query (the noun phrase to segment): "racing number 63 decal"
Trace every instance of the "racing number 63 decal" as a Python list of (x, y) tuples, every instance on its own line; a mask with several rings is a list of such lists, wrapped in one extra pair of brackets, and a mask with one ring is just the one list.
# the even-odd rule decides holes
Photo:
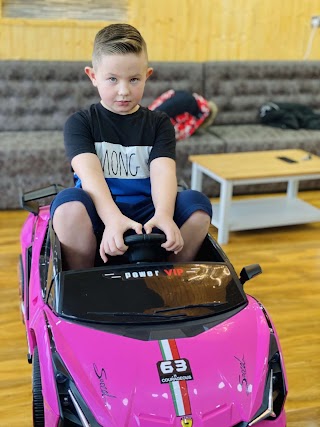
[(174, 374), (174, 377), (169, 376), (169, 378), (176, 378), (178, 373), (185, 373), (183, 374), (189, 373), (188, 378), (182, 378), (185, 379), (192, 379), (192, 376), (191, 371), (189, 366), (189, 362), (185, 359), (179, 359), (177, 360), (170, 360), (166, 361), (158, 362), (158, 367), (161, 380), (162, 383), (167, 382), (171, 380), (179, 380), (179, 378), (174, 379), (170, 379), (164, 378), (169, 374)]
[(188, 360), (180, 357), (176, 342), (173, 338), (168, 340), (160, 340), (159, 343), (163, 359), (162, 361), (157, 362), (157, 366), (161, 384), (169, 384), (172, 398), (177, 416), (190, 415), (191, 413), (191, 408), (187, 384), (187, 381), (193, 380), (191, 368)]

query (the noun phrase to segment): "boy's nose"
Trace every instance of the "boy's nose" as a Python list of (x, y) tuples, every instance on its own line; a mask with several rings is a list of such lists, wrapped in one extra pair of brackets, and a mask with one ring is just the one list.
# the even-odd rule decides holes
[(118, 88), (118, 94), (121, 96), (125, 96), (129, 94), (129, 89), (127, 84), (120, 84)]

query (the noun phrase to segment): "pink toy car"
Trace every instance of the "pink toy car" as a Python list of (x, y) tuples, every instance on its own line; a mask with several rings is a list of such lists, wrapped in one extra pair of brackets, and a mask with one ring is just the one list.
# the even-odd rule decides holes
[(183, 427), (286, 427), (284, 405), (287, 393), (287, 382), (280, 345), (274, 326), (263, 305), (243, 291), (244, 282), (262, 272), (258, 264), (244, 267), (238, 277), (230, 261), (217, 243), (208, 235), (194, 262), (174, 264), (168, 262), (161, 246), (164, 236), (158, 234), (126, 237), (129, 248), (125, 256), (117, 257), (103, 266), (77, 271), (63, 271), (60, 246), (50, 222), (48, 206), (39, 207), (36, 200), (54, 194), (60, 188), (52, 187), (27, 193), (22, 196), (23, 206), (31, 212), (22, 228), (20, 268), (21, 284), (21, 308), (26, 329), (29, 362), (33, 364), (33, 409), (34, 427), (61, 427), (162, 427), (166, 426)]

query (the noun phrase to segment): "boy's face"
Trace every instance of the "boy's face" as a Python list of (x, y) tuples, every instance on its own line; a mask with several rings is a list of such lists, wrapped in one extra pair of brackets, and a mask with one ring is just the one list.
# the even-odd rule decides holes
[(98, 65), (94, 69), (86, 66), (85, 71), (91, 80), (93, 85), (97, 87), (103, 106), (114, 113), (124, 115), (133, 113), (138, 110), (143, 94), (146, 80), (152, 73), (152, 68), (148, 68), (146, 55), (143, 51), (140, 55), (130, 53), (126, 54), (112, 55), (104, 55), (101, 59)]

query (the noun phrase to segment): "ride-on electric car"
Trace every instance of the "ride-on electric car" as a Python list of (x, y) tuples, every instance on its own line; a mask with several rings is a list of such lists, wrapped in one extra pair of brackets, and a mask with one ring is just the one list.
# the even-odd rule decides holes
[(59, 242), (50, 221), (48, 204), (40, 207), (38, 201), (59, 191), (58, 185), (26, 193), (22, 197), (23, 207), (30, 211), (21, 232), (20, 281), (21, 307), (28, 342), (28, 361), (32, 363), (33, 421), (35, 427), (166, 427), (286, 427), (284, 405), (287, 393), (287, 382), (282, 354), (275, 327), (262, 304), (244, 292), (243, 284), (261, 272), (260, 265), (254, 264), (243, 268), (239, 276), (221, 247), (208, 234), (194, 262), (170, 264), (161, 245), (166, 237), (160, 234), (127, 236), (125, 241), (129, 248), (124, 256), (114, 257), (107, 263), (90, 269), (73, 271), (64, 270)]

